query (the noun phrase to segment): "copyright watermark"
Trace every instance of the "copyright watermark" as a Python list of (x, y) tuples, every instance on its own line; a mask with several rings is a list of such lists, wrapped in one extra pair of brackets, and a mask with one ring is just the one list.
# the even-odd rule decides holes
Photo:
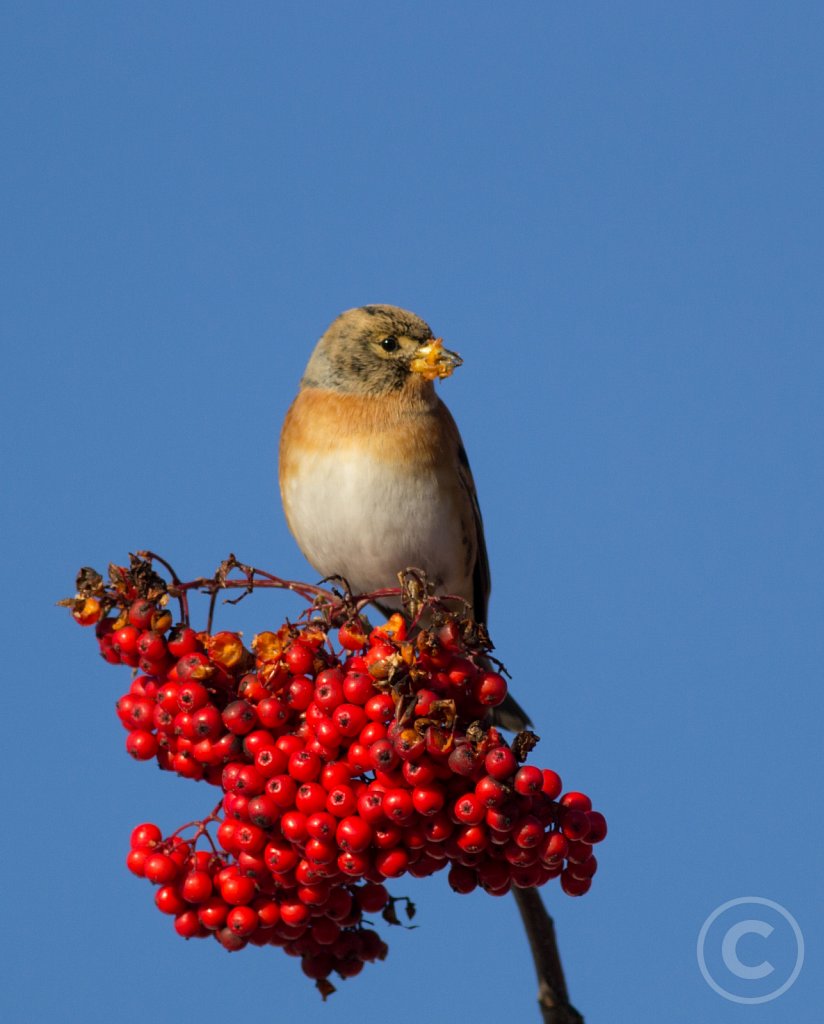
[(777, 999), (794, 984), (802, 968), (804, 959), (804, 942), (802, 932), (795, 918), (781, 905), (769, 899), (751, 896), (731, 900), (717, 907), (703, 923), (697, 940), (697, 958), (702, 975), (709, 986), (726, 1000), (743, 1004), (758, 1004)]

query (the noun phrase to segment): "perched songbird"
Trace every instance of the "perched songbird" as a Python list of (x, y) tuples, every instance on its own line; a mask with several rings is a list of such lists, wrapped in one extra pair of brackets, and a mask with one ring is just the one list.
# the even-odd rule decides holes
[[(470, 604), (475, 620), (486, 623), (490, 578), (481, 515), (470, 467), (456, 424), (434, 389), (434, 379), (449, 376), (462, 360), (435, 338), (429, 326), (415, 314), (390, 305), (370, 305), (343, 312), (320, 338), (307, 365), (298, 395), (286, 415), (280, 442), (280, 491), (288, 524), (308, 562), (323, 576), (341, 575), (358, 594), (396, 586), (398, 572), (408, 567), (422, 568), (439, 592), (461, 596)], [(514, 730), (526, 727), (529, 718), (510, 696), (495, 714), (499, 724)]]

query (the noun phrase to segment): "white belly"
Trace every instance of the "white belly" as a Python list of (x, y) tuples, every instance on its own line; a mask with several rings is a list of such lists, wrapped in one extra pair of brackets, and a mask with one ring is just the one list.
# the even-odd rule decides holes
[(466, 540), (450, 484), (440, 479), (434, 470), (422, 466), (417, 472), (401, 473), (391, 464), (368, 459), (356, 449), (308, 455), (300, 459), (301, 469), (285, 488), (283, 499), (289, 523), (305, 556), (322, 576), (337, 574), (346, 578), (355, 592), (365, 593), (398, 585), (397, 573), (408, 567), (422, 568), (441, 592), (471, 596), (471, 567), (467, 567)]

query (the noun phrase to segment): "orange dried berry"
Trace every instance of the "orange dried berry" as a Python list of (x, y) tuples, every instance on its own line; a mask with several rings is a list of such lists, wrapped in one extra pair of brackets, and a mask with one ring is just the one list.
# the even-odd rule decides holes
[(418, 348), (416, 357), (409, 363), (411, 371), (419, 373), (429, 381), (450, 376), (456, 367), (461, 365), (462, 361), (458, 354), (444, 348), (442, 338), (437, 338)]
[(268, 691), (276, 691), (282, 688), (288, 680), (293, 679), (285, 663), (280, 661), (262, 661), (258, 660), (256, 669), (258, 677), (262, 684), (266, 687)]
[(227, 631), (222, 631), (213, 635), (203, 634), (199, 636), (205, 647), (211, 661), (222, 668), (230, 670), (238, 664), (243, 656), (244, 650), (242, 641), (239, 634)]
[(150, 628), (155, 632), (164, 633), (171, 627), (173, 619), (171, 612), (165, 609), (156, 611), (152, 616)]
[(354, 651), (361, 650), (367, 645), (367, 637), (365, 632), (359, 619), (354, 619), (346, 623), (339, 627), (338, 638), (340, 643), (343, 648), (348, 651)]
[(416, 662), (416, 653), (414, 644), (410, 642), (405, 642), (400, 645), (399, 652), (400, 657), (407, 666), (412, 667)]
[(82, 626), (88, 626), (96, 624), (101, 618), (102, 611), (100, 603), (96, 598), (92, 597), (84, 598), (79, 597), (75, 599), (72, 611), (73, 618)]
[(386, 637), (394, 641), (399, 643), (405, 640), (407, 636), (407, 626), (404, 617), (399, 613), (394, 613), (387, 621), (384, 625), (376, 628), (375, 633)]
[(278, 634), (268, 631), (256, 634), (252, 641), (252, 649), (255, 654), (259, 664), (278, 660), (284, 649), (284, 638)]
[(327, 634), (322, 628), (312, 625), (302, 630), (298, 639), (304, 644), (315, 650), (321, 647), (327, 640)]

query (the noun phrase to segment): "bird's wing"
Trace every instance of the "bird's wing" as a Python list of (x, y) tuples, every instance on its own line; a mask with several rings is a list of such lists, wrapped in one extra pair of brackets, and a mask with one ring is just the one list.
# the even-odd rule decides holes
[(486, 623), (489, 597), (491, 588), (491, 578), (482, 518), (476, 489), (468, 458), (457, 425), (445, 405), (441, 403), (440, 411), (447, 429), (447, 442), (451, 450), (450, 454), (457, 464), (460, 511), (464, 529), (473, 542), (474, 560), (472, 567), (471, 596), (473, 615), (478, 622)]
[(475, 561), (473, 570), (472, 589), (473, 614), (476, 622), (487, 623), (488, 602), (491, 588), (491, 578), (483, 524), (477, 493), (467, 456), (463, 445), (459, 444), (458, 453), (461, 483), (469, 499), (474, 526), (476, 545)]

